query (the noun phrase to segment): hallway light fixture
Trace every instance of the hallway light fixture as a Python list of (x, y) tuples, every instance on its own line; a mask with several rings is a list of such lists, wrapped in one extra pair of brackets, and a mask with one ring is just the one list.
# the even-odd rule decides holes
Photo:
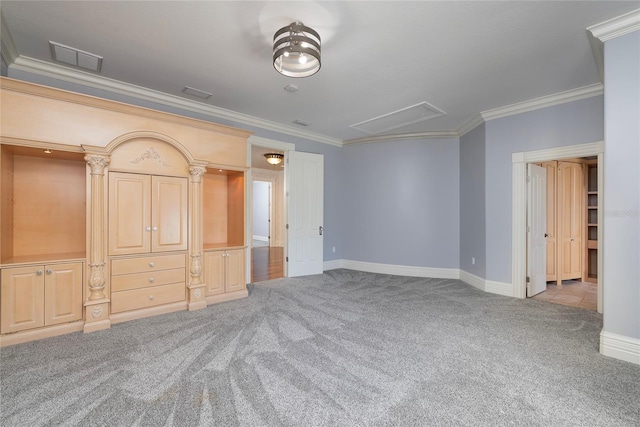
[(300, 22), (294, 22), (278, 30), (273, 37), (273, 64), (275, 69), (280, 73), (286, 76), (297, 78), (310, 76), (318, 72), (321, 66), (321, 40), (319, 35), (316, 31), (309, 27), (305, 26)]
[(277, 165), (281, 163), (284, 157), (284, 155), (283, 154), (275, 153), (266, 153), (264, 155), (268, 163), (272, 165)]

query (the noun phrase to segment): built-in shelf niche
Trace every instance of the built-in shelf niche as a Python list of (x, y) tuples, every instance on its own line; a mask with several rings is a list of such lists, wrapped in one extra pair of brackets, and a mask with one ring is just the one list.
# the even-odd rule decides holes
[(83, 153), (53, 151), (47, 154), (44, 149), (14, 146), (3, 144), (0, 148), (0, 182), (2, 197), (0, 204), (0, 264), (11, 264), (85, 258), (86, 250), (86, 220), (87, 168)]
[(203, 243), (204, 249), (215, 249), (245, 246), (244, 229), (245, 204), (244, 197), (245, 188), (244, 179), (244, 171), (238, 171), (214, 169), (210, 169), (203, 176)]
[(597, 266), (597, 257), (598, 223), (598, 168), (597, 159), (587, 160), (586, 169), (586, 174), (587, 204), (586, 208), (587, 222), (586, 270), (587, 277), (592, 280), (596, 280), (598, 275)]

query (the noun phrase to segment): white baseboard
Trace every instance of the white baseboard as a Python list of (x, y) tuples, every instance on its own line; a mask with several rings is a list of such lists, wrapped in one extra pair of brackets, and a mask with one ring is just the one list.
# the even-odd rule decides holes
[(344, 268), (343, 263), (344, 260), (339, 259), (337, 260), (324, 261), (323, 265), (323, 269), (324, 271), (337, 269)]
[(269, 238), (267, 236), (263, 236), (253, 235), (253, 240), (269, 242)]
[(494, 281), (487, 280), (460, 269), (460, 280), (474, 287), (483, 291), (500, 295), (512, 297), (514, 296), (513, 288), (512, 284)]
[(349, 260), (332, 260), (324, 263), (324, 270), (343, 268), (361, 271), (383, 274), (388, 274), (401, 276), (422, 277), (442, 278), (459, 279), (459, 269), (438, 268), (420, 267), (396, 265), (373, 263)]
[(420, 267), (396, 265), (373, 263), (340, 259), (338, 260), (325, 261), (323, 267), (324, 271), (342, 268), (375, 273), (396, 275), (401, 276), (422, 277), (459, 279), (472, 286), (480, 290), (487, 292), (505, 296), (513, 297), (513, 286), (508, 283), (487, 280), (462, 270), (456, 269), (440, 268)]
[(640, 365), (640, 339), (625, 336), (609, 332), (602, 330), (600, 336), (600, 353), (607, 356)]

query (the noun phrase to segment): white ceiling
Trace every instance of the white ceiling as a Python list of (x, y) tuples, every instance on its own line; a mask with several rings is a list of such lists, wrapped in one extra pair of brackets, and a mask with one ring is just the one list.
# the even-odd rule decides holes
[[(350, 1), (328, 2), (207, 1), (194, 2), (126, 1), (43, 2), (2, 0), (1, 11), (18, 55), (14, 65), (52, 61), (48, 41), (53, 41), (104, 57), (101, 76), (268, 121), (303, 132), (311, 132), (338, 142), (371, 136), (349, 126), (424, 102), (446, 113), (439, 117), (390, 130), (388, 134), (456, 131), (480, 112), (537, 98), (600, 83), (599, 73), (589, 43), (586, 28), (638, 8), (639, 1), (459, 1), (370, 2)], [(301, 79), (286, 78), (273, 70), (271, 40), (276, 30), (296, 20), (316, 29), (322, 37), (322, 68), (316, 75)], [(214, 94), (205, 101), (181, 93), (185, 85)], [(304, 129), (292, 123), (294, 119), (312, 123)], [(300, 89), (292, 94), (283, 89), (291, 83)]]

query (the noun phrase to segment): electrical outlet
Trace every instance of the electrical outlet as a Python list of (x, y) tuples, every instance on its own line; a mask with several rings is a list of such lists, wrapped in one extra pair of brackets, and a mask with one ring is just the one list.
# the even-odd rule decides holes
[(475, 257), (472, 257), (472, 265), (475, 265)]

